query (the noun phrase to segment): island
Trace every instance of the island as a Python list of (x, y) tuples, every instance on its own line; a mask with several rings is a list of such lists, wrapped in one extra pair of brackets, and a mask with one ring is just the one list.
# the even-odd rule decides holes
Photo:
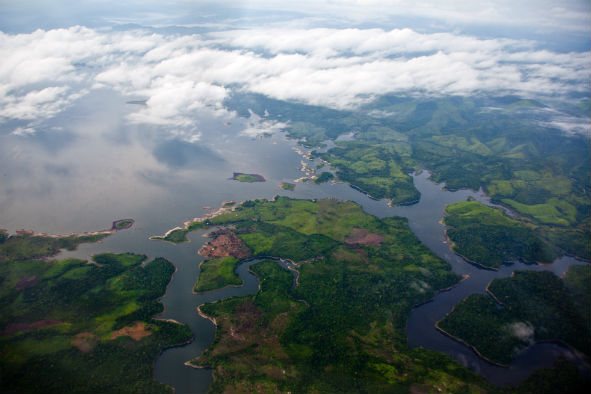
[(266, 181), (264, 177), (262, 175), (256, 174), (236, 173), (236, 171), (233, 175), (232, 180), (236, 180), (242, 182), (249, 183), (260, 182), (264, 182)]
[(317, 184), (325, 183), (335, 178), (333, 173), (325, 171), (319, 175), (315, 177), (314, 178), (314, 183)]
[(293, 183), (285, 182), (282, 182), (279, 186), (282, 190), (293, 191), (295, 190), (295, 186), (297, 186)]
[(122, 219), (113, 222), (112, 227), (113, 230), (118, 230), (129, 229), (135, 223), (134, 219)]
[(193, 335), (187, 326), (172, 322), (156, 320), (151, 317), (164, 310), (159, 298), (163, 295), (175, 269), (166, 259), (158, 258), (146, 263), (146, 256), (127, 253), (95, 255), (91, 262), (74, 259), (54, 260), (50, 258), (62, 248), (72, 249), (82, 242), (95, 242), (110, 234), (55, 236), (43, 236), (23, 233), (12, 235), (0, 230), (0, 292), (2, 299), (0, 306), (0, 366), (2, 372), (2, 391), (24, 393), (61, 392), (113, 392), (172, 393), (172, 389), (154, 380), (152, 367), (155, 359), (166, 347), (189, 341)]

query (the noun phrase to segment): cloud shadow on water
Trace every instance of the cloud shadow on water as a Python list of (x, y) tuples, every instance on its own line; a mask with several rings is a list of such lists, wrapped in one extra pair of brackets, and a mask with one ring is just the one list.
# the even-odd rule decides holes
[(190, 143), (185, 141), (173, 139), (162, 142), (156, 146), (153, 152), (154, 157), (161, 163), (171, 168), (196, 167), (196, 166), (203, 167), (219, 166), (225, 160), (217, 154), (208, 148), (197, 143)]

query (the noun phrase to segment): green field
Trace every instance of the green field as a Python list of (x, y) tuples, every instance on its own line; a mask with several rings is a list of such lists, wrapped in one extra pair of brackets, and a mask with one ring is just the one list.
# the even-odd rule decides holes
[[(493, 280), (487, 289), (496, 299), (487, 295), (475, 294), (460, 302), (451, 313), (438, 323), (438, 327), (455, 337), (459, 338), (473, 346), (485, 357), (497, 363), (507, 364), (523, 349), (537, 342), (544, 341), (560, 340), (589, 356), (591, 349), (591, 331), (589, 323), (591, 288), (591, 267), (585, 266), (569, 270), (566, 280), (559, 278), (551, 272), (527, 272), (516, 271), (513, 277)], [(501, 303), (501, 308), (497, 306), (497, 301)]]
[(204, 261), (200, 265), (200, 271), (198, 281), (194, 288), (194, 292), (203, 292), (220, 288), (232, 285), (237, 286), (242, 285), (242, 281), (234, 271), (238, 263), (237, 259), (233, 257), (228, 257)]
[(56, 253), (54, 248), (66, 245), (72, 249), (78, 243), (97, 239), (73, 236), (66, 239), (32, 236), (3, 237), (0, 244), (0, 357), (2, 392), (35, 393), (109, 393), (171, 393), (171, 389), (155, 381), (153, 377), (153, 363), (158, 354), (166, 347), (189, 340), (192, 334), (186, 326), (151, 319), (153, 315), (162, 311), (163, 306), (157, 301), (164, 293), (174, 271), (174, 266), (166, 260), (158, 258), (144, 265), (146, 256), (130, 254), (105, 254), (94, 256), (92, 264), (79, 260), (69, 259), (58, 261), (37, 259)]

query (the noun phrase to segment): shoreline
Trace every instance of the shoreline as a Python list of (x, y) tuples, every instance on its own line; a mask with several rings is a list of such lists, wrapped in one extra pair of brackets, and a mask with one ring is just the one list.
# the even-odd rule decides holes
[(157, 240), (161, 241), (168, 242), (175, 245), (181, 243), (190, 242), (190, 239), (180, 242), (174, 242), (166, 240), (165, 238), (175, 231), (186, 231), (185, 235), (190, 232), (195, 231), (188, 228), (193, 224), (198, 223), (202, 223), (208, 220), (225, 213), (234, 211), (236, 208), (246, 201), (242, 201), (237, 204), (233, 201), (224, 201), (218, 209), (212, 212), (206, 213), (205, 215), (184, 221), (183, 224), (184, 227), (177, 226), (168, 230), (164, 235), (154, 235), (147, 238), (153, 240)]

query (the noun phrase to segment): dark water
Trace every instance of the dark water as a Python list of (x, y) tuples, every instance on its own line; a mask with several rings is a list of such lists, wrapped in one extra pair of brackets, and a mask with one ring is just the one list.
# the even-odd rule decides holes
[[(437, 295), (433, 301), (416, 308), (410, 316), (407, 333), (411, 346), (421, 346), (446, 352), (497, 384), (516, 383), (536, 368), (551, 365), (557, 354), (564, 354), (571, 358), (577, 356), (563, 347), (552, 344), (537, 345), (522, 353), (509, 369), (494, 367), (478, 358), (470, 349), (444, 336), (434, 329), (434, 323), (450, 311), (453, 305), (470, 294), (481, 293), (493, 278), (508, 276), (515, 269), (549, 269), (561, 275), (570, 263), (578, 263), (575, 259), (564, 258), (549, 266), (528, 265), (517, 263), (495, 272), (473, 266), (451, 252), (443, 237), (443, 226), (439, 224), (445, 205), (471, 197), (487, 203), (487, 198), (479, 193), (465, 190), (450, 192), (429, 181), (427, 171), (413, 178), (423, 196), (417, 205), (390, 208), (385, 201), (376, 201), (344, 184), (310, 184), (298, 183), (294, 192), (280, 190), (278, 184), (300, 178), (300, 157), (293, 149), (296, 144), (279, 133), (267, 138), (254, 139), (241, 133), (248, 121), (239, 118), (219, 119), (205, 114), (196, 120), (201, 137), (190, 143), (160, 128), (135, 126), (123, 121), (130, 108), (125, 98), (111, 92), (97, 91), (83, 99), (72, 109), (56, 117), (55, 122), (60, 128), (43, 130), (34, 135), (18, 136), (0, 133), (0, 156), (5, 157), (0, 192), (0, 226), (12, 232), (21, 227), (39, 232), (58, 233), (92, 231), (110, 227), (113, 220), (130, 217), (136, 220), (134, 227), (109, 237), (99, 244), (81, 245), (77, 251), (61, 253), (57, 258), (68, 257), (86, 258), (101, 252), (134, 252), (168, 259), (178, 268), (162, 301), (166, 309), (160, 318), (173, 319), (189, 325), (196, 339), (188, 345), (167, 350), (155, 362), (155, 379), (174, 387), (177, 393), (205, 393), (211, 381), (211, 370), (189, 368), (183, 364), (201, 354), (213, 341), (215, 330), (211, 322), (199, 316), (195, 310), (200, 304), (256, 291), (257, 281), (245, 264), (238, 269), (245, 282), (245, 287), (223, 289), (201, 295), (191, 294), (198, 275), (198, 265), (203, 259), (195, 253), (205, 241), (201, 232), (190, 233), (190, 243), (178, 245), (148, 240), (148, 236), (161, 234), (187, 220), (207, 213), (203, 206), (219, 207), (223, 201), (273, 197), (278, 194), (299, 198), (334, 198), (357, 201), (369, 213), (381, 217), (396, 215), (407, 217), (411, 228), (426, 245), (452, 265), (454, 271), (460, 274), (470, 274), (470, 278), (451, 290)], [(268, 182), (248, 184), (229, 180), (233, 172), (258, 173), (266, 178)]]

